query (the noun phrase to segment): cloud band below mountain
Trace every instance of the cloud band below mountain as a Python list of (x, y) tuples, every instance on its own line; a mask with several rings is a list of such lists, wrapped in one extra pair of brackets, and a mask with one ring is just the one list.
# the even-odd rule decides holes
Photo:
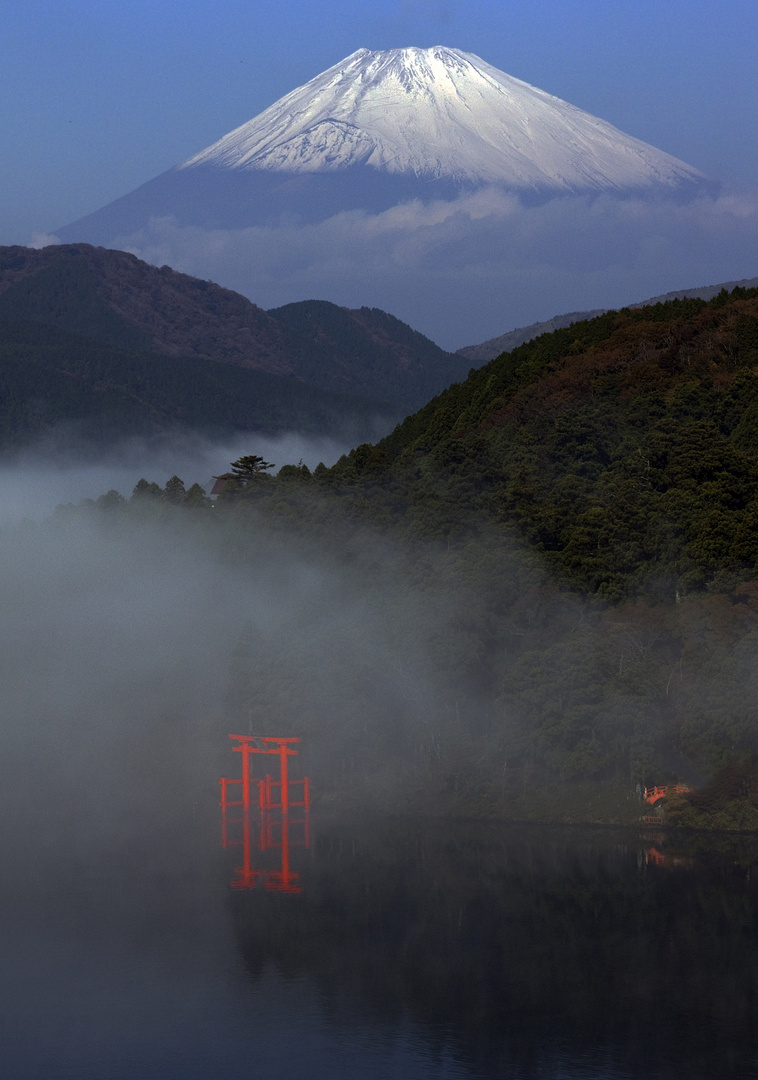
[(350, 210), (313, 225), (284, 221), (280, 225), (230, 230), (181, 225), (171, 218), (155, 218), (140, 232), (114, 238), (112, 244), (157, 265), (164, 264), (238, 290), (266, 309), (303, 298), (328, 299), (349, 307), (376, 306), (392, 312), (447, 348), (456, 348), (565, 311), (622, 306), (662, 292), (755, 275), (758, 270), (758, 194), (731, 193), (685, 201), (581, 196), (557, 198), (536, 206), (525, 206), (514, 196), (488, 188), (451, 201), (409, 202), (375, 214)]

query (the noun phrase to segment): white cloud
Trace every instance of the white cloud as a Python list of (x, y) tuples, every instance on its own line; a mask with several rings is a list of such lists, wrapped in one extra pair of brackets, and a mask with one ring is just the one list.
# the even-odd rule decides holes
[(151, 263), (168, 265), (241, 291), (264, 308), (313, 297), (351, 306), (378, 306), (394, 313), (447, 347), (459, 347), (565, 311), (633, 303), (662, 292), (758, 275), (758, 199), (754, 193), (732, 193), (685, 202), (583, 197), (558, 198), (537, 206), (522, 206), (515, 197), (487, 189), (449, 202), (410, 202), (378, 214), (346, 211), (318, 224), (249, 228), (237, 231), (180, 226), (170, 218), (153, 219), (146, 230), (115, 242)]
[(34, 249), (41, 249), (47, 247), (61, 244), (60, 238), (52, 234), (35, 232), (32, 236), (31, 240), (28, 246)]

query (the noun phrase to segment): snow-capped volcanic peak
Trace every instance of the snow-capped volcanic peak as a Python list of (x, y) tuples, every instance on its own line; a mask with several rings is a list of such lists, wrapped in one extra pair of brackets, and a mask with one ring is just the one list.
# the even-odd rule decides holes
[(286, 96), (253, 119), (181, 165), (182, 169), (206, 164), (227, 168), (307, 173), (333, 171), (361, 164), (386, 172), (448, 179), (464, 183), (505, 185), (513, 189), (566, 191), (690, 185), (706, 180), (697, 170), (567, 103), (494, 68), (475, 55), (443, 46), (428, 49), (408, 48), (378, 52), (362, 49)]

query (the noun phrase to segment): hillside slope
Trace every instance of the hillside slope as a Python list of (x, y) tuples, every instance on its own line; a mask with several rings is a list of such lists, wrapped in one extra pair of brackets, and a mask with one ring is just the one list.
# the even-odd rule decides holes
[(77, 244), (53, 246), (39, 250), (18, 247), (0, 248), (0, 320), (40, 322), (122, 348), (223, 363), (296, 380), (322, 390), (391, 404), (399, 415), (412, 411), (467, 370), (466, 360), (445, 352), (393, 316), (375, 309), (348, 310), (325, 302), (296, 304), (268, 313), (235, 292), (165, 267), (155, 268), (127, 253)]
[(405, 421), (373, 451), (388, 473), (413, 487), (415, 502), (434, 491), (440, 504), (458, 508), (464, 530), (466, 513), (477, 512), (516, 530), (547, 559), (564, 581), (598, 596), (616, 600), (646, 590), (669, 598), (723, 581), (748, 577), (756, 571), (758, 501), (758, 290), (736, 290), (707, 302), (694, 299), (613, 312), (536, 339), (478, 369)]
[[(436, 732), (428, 753), (425, 793), (459, 812), (480, 812), (488, 805), (517, 818), (635, 822), (650, 809), (638, 800), (644, 785), (683, 779), (694, 789), (717, 779), (701, 798), (678, 796), (655, 810), (673, 822), (710, 828), (758, 828), (756, 695), (758, 683), (758, 290), (737, 289), (710, 300), (684, 299), (635, 310), (621, 310), (553, 332), (500, 357), (434, 399), (377, 445), (357, 447), (330, 470), (301, 485), (299, 529), (351, 534), (338, 515), (372, 523), (409, 557), (413, 619), (397, 617), (395, 649), (402, 667), (422, 640), (429, 657), (417, 675), (423, 682), (431, 662), (440, 699), (420, 726), (416, 700), (403, 703), (409, 729)], [(340, 669), (329, 676), (359, 708), (362, 668), (354, 678)], [(323, 688), (332, 710), (339, 706), (339, 691)], [(271, 687), (277, 669), (259, 674)], [(289, 634), (288, 671), (296, 666)], [(302, 703), (314, 684), (304, 678)], [(271, 503), (278, 514), (281, 485)]]
[[(645, 786), (683, 781), (701, 794), (672, 796), (654, 814), (691, 827), (758, 829), (758, 454), (758, 290), (738, 290), (707, 301), (692, 299), (605, 314), (522, 345), (442, 393), (376, 445), (359, 445), (330, 469), (291, 466), (222, 491), (208, 528), (226, 530), (224, 547), (253, 562), (266, 542), (303, 564), (320, 566), (321, 602), (291, 605), (280, 623), (247, 628), (234, 652), (225, 703), (230, 723), (242, 723), (253, 708), (261, 732), (273, 734), (298, 717), (298, 733), (315, 745), (314, 768), (329, 777), (340, 800), (363, 796), (393, 810), (638, 824), (651, 810), (641, 797)], [(142, 502), (136, 497), (118, 512), (141, 516)], [(155, 514), (166, 514), (166, 500), (154, 490)]]
[(109, 446), (122, 439), (179, 432), (215, 438), (254, 431), (270, 434), (296, 430), (305, 434), (328, 435), (351, 441), (393, 423), (392, 406), (317, 389), (297, 380), (192, 356), (173, 356), (114, 345), (42, 323), (30, 321), (9, 322), (0, 320), (0, 452), (7, 454), (50, 435), (57, 444), (84, 450)]
[[(595, 309), (579, 312), (573, 312), (555, 316), (549, 320), (518, 328), (476, 345), (466, 346), (456, 350), (456, 355), (462, 356), (476, 366), (483, 364), (505, 352), (509, 352), (521, 345), (541, 335), (557, 329), (563, 329), (577, 322), (584, 321), (605, 313), (606, 309)], [(758, 278), (750, 278), (713, 285), (672, 291), (629, 306), (633, 308), (646, 307), (676, 299), (697, 299), (710, 300), (723, 290), (730, 292), (737, 288), (751, 289), (758, 287)]]

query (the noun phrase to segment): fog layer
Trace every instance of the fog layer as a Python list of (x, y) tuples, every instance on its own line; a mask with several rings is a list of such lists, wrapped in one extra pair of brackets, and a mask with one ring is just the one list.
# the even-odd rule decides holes
[[(66, 832), (69, 844), (113, 844), (148, 831), (156, 817), (216, 807), (219, 775), (239, 775), (239, 758), (232, 754), (227, 734), (242, 725), (247, 731), (305, 735), (323, 776), (344, 767), (345, 726), (353, 724), (361, 747), (376, 745), (377, 733), (367, 733), (362, 700), (346, 700), (331, 710), (333, 724), (322, 720), (344, 685), (336, 673), (349, 671), (348, 686), (365, 672), (382, 672), (381, 685), (364, 686), (389, 724), (405, 718), (431, 690), (418, 681), (424, 665), (396, 635), (398, 610), (406, 621), (425, 618), (394, 577), (389, 552), (355, 540), (346, 561), (360, 560), (360, 572), (294, 542), (283, 531), (248, 520), (242, 529), (219, 527), (217, 509), (177, 510), (158, 499), (141, 504), (62, 508), (41, 523), (7, 524), (0, 529), (0, 662), (4, 675), (0, 688), (0, 754), (3, 776), (0, 799), (8, 826), (21, 837), (35, 834), (42, 816), (54, 805), (58, 839)], [(272, 658), (279, 682), (274, 687), (259, 674), (254, 686), (240, 658), (278, 648), (293, 649), (293, 667), (282, 679), (282, 654)], [(415, 675), (412, 683), (403, 665), (410, 660)], [(399, 714), (394, 706), (401, 692), (406, 701)], [(6, 474), (18, 487), (24, 475)], [(366, 568), (375, 576), (361, 585)]]
[(28, 519), (38, 521), (50, 514), (58, 505), (96, 498), (112, 488), (128, 496), (141, 478), (163, 482), (169, 477), (177, 474), (188, 488), (197, 482), (208, 492), (215, 482), (213, 477), (227, 470), (230, 462), (253, 450), (277, 466), (302, 460), (311, 470), (320, 462), (331, 466), (349, 447), (329, 439), (314, 439), (295, 433), (273, 436), (242, 433), (220, 445), (197, 435), (157, 437), (153, 440), (135, 439), (120, 443), (94, 457), (91, 449), (81, 445), (69, 446), (56, 436), (45, 439), (0, 462), (0, 526)]

